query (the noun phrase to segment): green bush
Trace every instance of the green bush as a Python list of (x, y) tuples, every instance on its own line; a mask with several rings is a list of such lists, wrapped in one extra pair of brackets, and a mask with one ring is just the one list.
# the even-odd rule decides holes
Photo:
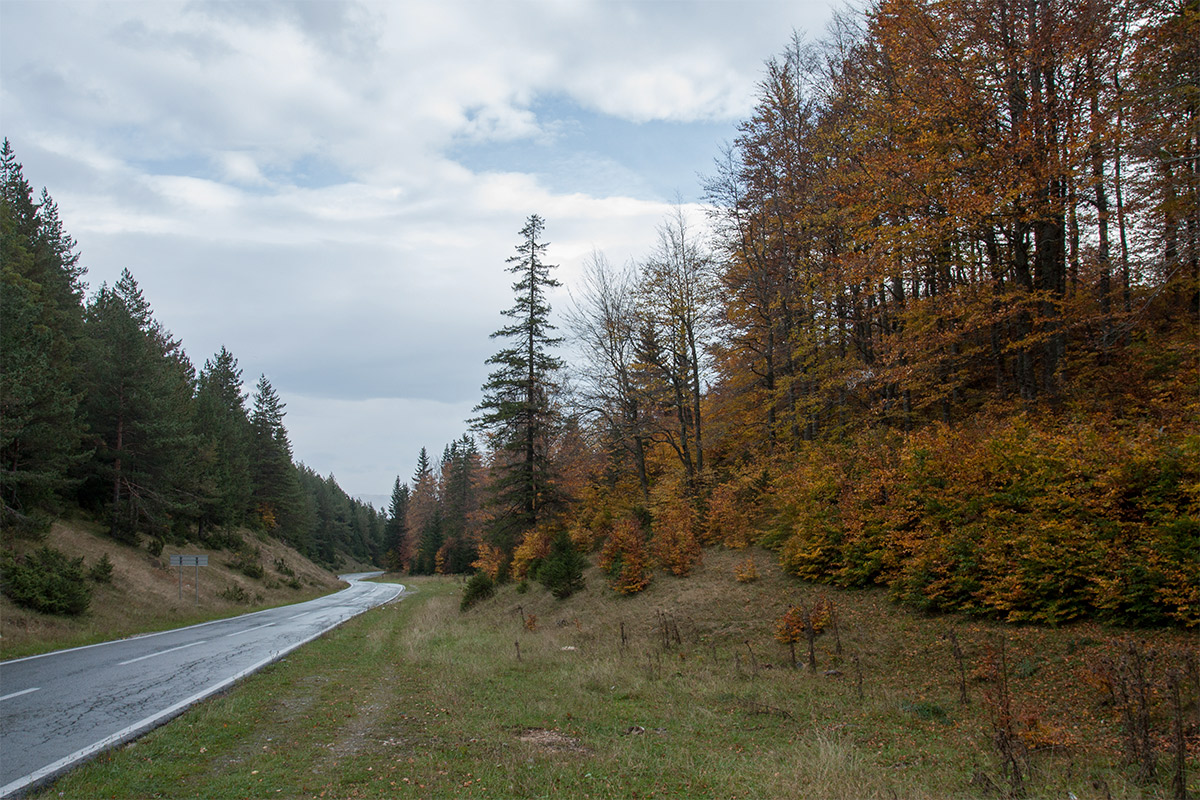
[(236, 552), (242, 549), (245, 543), (242, 537), (237, 531), (230, 529), (209, 529), (202, 534), (200, 538), (205, 547), (213, 549), (228, 550)]
[(907, 713), (911, 713), (923, 720), (933, 720), (944, 723), (949, 723), (949, 716), (946, 710), (937, 704), (927, 701), (922, 700), (914, 703), (906, 701), (901, 704), (901, 709)]
[(460, 605), (460, 611), (465, 612), (474, 605), (493, 596), (495, 592), (495, 584), (491, 577), (485, 572), (478, 572), (467, 581)]
[(34, 541), (41, 541), (51, 528), (52, 518), (44, 512), (35, 511), (28, 515), (19, 512), (4, 503), (0, 503), (0, 528), (6, 534), (10, 534), (17, 537)]
[(219, 594), (221, 598), (234, 603), (247, 604), (251, 602), (251, 597), (243, 586), (236, 584), (229, 584), (226, 589), (222, 590)]
[(583, 570), (586, 565), (586, 559), (575, 547), (567, 532), (563, 529), (557, 535), (546, 558), (537, 566), (536, 579), (556, 598), (561, 600), (584, 588)]
[(3, 556), (2, 592), (19, 605), (46, 613), (65, 615), (81, 615), (90, 606), (91, 590), (85, 582), (82, 557), (72, 559), (55, 549), (45, 546), (22, 557), (17, 557), (6, 551)]
[(237, 559), (225, 563), (229, 568), (238, 570), (248, 577), (261, 580), (265, 575), (265, 571), (261, 563), (261, 549), (257, 547), (251, 547), (243, 545), (237, 553)]
[(90, 567), (87, 574), (89, 579), (97, 583), (102, 583), (107, 584), (112, 582), (113, 572), (113, 564), (107, 553), (104, 553), (101, 559)]

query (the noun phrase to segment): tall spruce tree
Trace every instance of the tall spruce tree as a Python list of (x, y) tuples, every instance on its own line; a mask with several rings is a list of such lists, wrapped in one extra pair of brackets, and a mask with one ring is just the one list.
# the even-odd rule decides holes
[(107, 506), (114, 538), (137, 542), (142, 532), (161, 537), (169, 528), (183, 523), (195, 516), (194, 458), (196, 451), (193, 415), (194, 370), (180, 344), (153, 318), (150, 306), (128, 269), (111, 289), (104, 284), (87, 308), (85, 331), (89, 349), (84, 371), (86, 393), (83, 408), (96, 448), (96, 457), (89, 466), (80, 494), (85, 503)]
[(203, 537), (207, 526), (223, 527), (241, 524), (249, 510), (252, 487), (250, 471), (250, 450), (251, 428), (246, 412), (241, 370), (236, 358), (223, 346), (212, 360), (207, 361), (199, 377), (196, 398), (196, 423), (200, 444), (198, 456), (198, 472), (200, 487), (198, 522), (199, 532)]
[(514, 321), (491, 335), (511, 342), (486, 362), (496, 367), (483, 387), (484, 398), (477, 408), (473, 426), (487, 433), (493, 452), (493, 478), (489, 485), (489, 503), (494, 513), (486, 535), (490, 543), (511, 556), (522, 535), (552, 513), (558, 504), (548, 448), (559, 419), (551, 400), (557, 372), (564, 363), (550, 352), (562, 339), (553, 336), (547, 292), (561, 284), (549, 274), (555, 266), (544, 261), (548, 243), (541, 241), (544, 222), (537, 214), (529, 216), (507, 270), (519, 278), (512, 286), (516, 304), (502, 313)]
[(410, 571), (416, 574), (433, 574), (436, 570), (436, 556), (443, 543), (442, 514), (438, 476), (434, 473), (426, 448), (422, 447), (413, 478), (413, 486), (408, 508), (408, 527), (412, 540), (412, 555), (409, 565)]
[(252, 441), (250, 462), (253, 485), (252, 501), (261, 524), (269, 530), (278, 528), (283, 538), (303, 552), (307, 552), (309, 544), (305, 532), (295, 517), (301, 507), (300, 479), (292, 460), (292, 452), (286, 429), (283, 424), (285, 406), (265, 375), (261, 375), (255, 390), (251, 417)]
[(391, 496), (385, 532), (384, 566), (390, 571), (399, 572), (405, 569), (409, 561), (409, 550), (408, 525), (407, 520), (410, 496), (409, 486), (397, 476)]
[(441, 501), (443, 532), (443, 543), (437, 555), (438, 571), (449, 574), (470, 572), (472, 563), (478, 558), (478, 539), (472, 525), (479, 507), (478, 489), (481, 466), (481, 461), (474, 438), (465, 435), (445, 448), (441, 467), (442, 483)]
[(40, 509), (52, 509), (61, 498), (69, 468), (84, 458), (79, 400), (78, 352), (83, 318), (81, 275), (74, 241), (63, 232), (56, 206), (44, 189), (40, 202), (34, 202), (32, 190), (7, 140), (0, 149), (0, 421), (0, 515), (6, 525)]

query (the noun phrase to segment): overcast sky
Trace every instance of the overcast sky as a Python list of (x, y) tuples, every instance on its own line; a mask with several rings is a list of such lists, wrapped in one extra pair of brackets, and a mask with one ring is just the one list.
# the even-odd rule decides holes
[(784, 49), (793, 29), (819, 38), (832, 11), (831, 0), (542, 0), (397, 0), (393, 2), (65, 2), (61, 0), (0, 0), (0, 135), (8, 137), (35, 191), (47, 187), (80, 251), (90, 294), (130, 268), (161, 323), (179, 338), (198, 369), (224, 345), (239, 359), (247, 392), (264, 372), (284, 400), (294, 456), (356, 495), (383, 505), (396, 476), (409, 480), (422, 445), (437, 459), (444, 445), (465, 433), (498, 342), (488, 339), (512, 304), (511, 277), (504, 269), (528, 214), (541, 214), (563, 289), (551, 299), (557, 313), (568, 305), (566, 293), (593, 248), (617, 264), (648, 254), (658, 225), (678, 197), (696, 213), (715, 159), (751, 109), (764, 61)]

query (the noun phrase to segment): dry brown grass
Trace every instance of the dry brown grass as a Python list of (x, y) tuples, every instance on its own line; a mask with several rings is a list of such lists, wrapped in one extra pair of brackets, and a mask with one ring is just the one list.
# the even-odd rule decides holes
[[(262, 579), (252, 579), (227, 563), (237, 560), (233, 552), (196, 547), (168, 545), (158, 557), (152, 556), (146, 549), (124, 545), (102, 534), (101, 527), (84, 521), (56, 522), (42, 541), (15, 539), (4, 542), (19, 553), (45, 545), (55, 548), (72, 557), (84, 557), (85, 570), (107, 554), (114, 567), (111, 584), (89, 583), (93, 590), (89, 612), (77, 618), (45, 614), (25, 609), (0, 596), (0, 658), (8, 658), (131, 635), (249, 611), (268, 606), (302, 601), (334, 591), (340, 583), (335, 576), (275, 539), (260, 539), (249, 533), (242, 534), (249, 546), (261, 549), (259, 560), (266, 573)], [(208, 554), (209, 566), (199, 568), (198, 603), (196, 589), (196, 568), (183, 568), (181, 592), (179, 568), (169, 566), (171, 553)], [(276, 559), (280, 559), (294, 574), (301, 588), (289, 586), (293, 578), (276, 570)], [(246, 601), (233, 600), (239, 589)]]

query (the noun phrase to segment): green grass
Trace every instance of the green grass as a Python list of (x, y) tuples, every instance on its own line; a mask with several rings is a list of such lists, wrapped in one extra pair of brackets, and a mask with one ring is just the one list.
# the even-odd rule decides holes
[[(1038, 670), (1010, 671), (1014, 711), (1043, 745), (1031, 754), (1029, 784), (1033, 798), (1168, 797), (1169, 779), (1138, 788), (1120, 756), (1119, 733), (1096, 691), (1080, 684), (1082, 671), (1118, 633), (1093, 626), (1061, 630), (988, 626), (945, 617), (926, 617), (892, 607), (876, 592), (832, 593), (781, 577), (759, 553), (761, 580), (751, 585), (734, 582), (731, 565), (746, 555), (713, 551), (693, 579), (658, 578), (643, 595), (623, 599), (603, 588), (600, 573), (588, 572), (589, 590), (560, 603), (538, 588), (521, 595), (511, 585), (466, 614), (459, 613), (460, 580), (403, 578), (416, 592), (402, 601), (368, 612), (129, 746), (100, 757), (41, 792), (43, 797), (500, 797), (926, 798), (979, 797), (1006, 784), (992, 742), (983, 681), (971, 678), (969, 706), (959, 704), (956, 666), (943, 636), (953, 627), (976, 672), (988, 645), (1004, 637), (1010, 664), (1038, 663)], [(836, 599), (843, 650), (839, 658), (829, 632), (817, 639), (818, 671), (790, 668), (787, 648), (773, 640), (773, 622), (791, 602), (820, 595)], [(1195, 643), (1185, 636), (1161, 632), (1137, 635), (1162, 650)], [(538, 620), (532, 632), (522, 627), (522, 616)]]

